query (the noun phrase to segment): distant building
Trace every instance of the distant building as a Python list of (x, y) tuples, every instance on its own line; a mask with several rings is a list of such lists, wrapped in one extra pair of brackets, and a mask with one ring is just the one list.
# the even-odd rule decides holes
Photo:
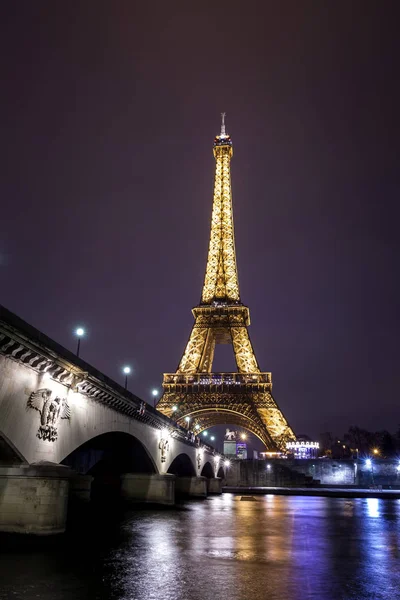
[(239, 459), (247, 459), (247, 444), (242, 442), (236, 444), (236, 457)]
[(287, 442), (286, 447), (289, 454), (293, 454), (294, 458), (305, 459), (310, 458), (312, 459), (317, 457), (319, 449), (319, 443), (311, 441), (297, 441), (295, 442)]
[(224, 442), (223, 451), (224, 455), (227, 456), (232, 457), (236, 457), (236, 440), (230, 441), (225, 440)]

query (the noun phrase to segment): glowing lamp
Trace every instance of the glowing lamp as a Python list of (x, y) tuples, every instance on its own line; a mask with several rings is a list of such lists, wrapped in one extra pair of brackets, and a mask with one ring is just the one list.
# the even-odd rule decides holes
[(174, 412), (179, 408), (175, 405), (173, 406), (172, 407), (172, 412)]
[(231, 464), (230, 460), (225, 460), (224, 462), (224, 466), (227, 468), (229, 468)]
[(84, 328), (80, 327), (78, 327), (75, 331), (76, 336), (78, 337), (77, 350), (76, 354), (79, 358), (80, 348), (81, 338), (84, 336), (85, 332)]
[(154, 397), (158, 395), (158, 393), (159, 393), (157, 389), (153, 389), (152, 392), (152, 394)]
[(131, 368), (129, 366), (125, 366), (124, 368), (123, 366), (123, 372), (125, 375), (125, 386), (124, 384), (125, 390), (127, 390), (128, 384), (128, 376), (131, 372)]

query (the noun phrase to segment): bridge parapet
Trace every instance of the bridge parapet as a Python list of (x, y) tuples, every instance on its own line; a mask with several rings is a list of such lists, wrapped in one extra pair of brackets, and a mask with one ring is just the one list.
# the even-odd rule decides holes
[(172, 419), (164, 415), (108, 377), (6, 309), (0, 305), (0, 354), (14, 362), (34, 371), (46, 380), (53, 380), (71, 391), (86, 397), (138, 422), (151, 427), (188, 446), (203, 447), (206, 452), (218, 454), (213, 448), (202, 443), (199, 438), (195, 438), (186, 428), (179, 425)]

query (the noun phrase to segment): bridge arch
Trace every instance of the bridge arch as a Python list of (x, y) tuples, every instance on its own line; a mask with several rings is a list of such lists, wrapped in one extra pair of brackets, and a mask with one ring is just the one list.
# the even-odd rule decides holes
[(214, 470), (210, 462), (208, 461), (206, 461), (203, 466), (201, 473), (201, 476), (207, 477), (208, 479), (213, 478), (215, 477)]
[(192, 476), (196, 476), (196, 470), (194, 465), (192, 461), (189, 456), (185, 453), (181, 453), (176, 456), (172, 461), (168, 468), (167, 473), (182, 477)]
[(226, 425), (231, 424), (247, 430), (255, 435), (267, 448), (272, 448), (276, 446), (270, 437), (266, 438), (262, 425), (248, 415), (239, 412), (233, 409), (204, 407), (200, 409), (189, 412), (182, 412), (179, 416), (178, 424), (182, 426), (187, 426), (186, 417), (190, 418), (191, 427), (198, 434), (216, 425)]
[(5, 434), (0, 431), (0, 465), (6, 465), (26, 463), (27, 462), (23, 455), (19, 451), (15, 446), (8, 438)]
[(158, 473), (157, 467), (150, 453), (142, 441), (129, 433), (121, 431), (111, 431), (93, 437), (82, 444), (62, 460), (61, 463), (70, 467), (79, 473), (86, 474), (94, 474), (102, 472), (126, 473), (130, 472), (135, 473)]
[(134, 436), (122, 431), (111, 431), (93, 437), (82, 444), (62, 460), (62, 464), (67, 465), (80, 474), (91, 476), (90, 487), (90, 498), (102, 505), (109, 503), (119, 502), (121, 495), (121, 476), (128, 474), (154, 474), (158, 473), (156, 465), (144, 444)]
[(221, 466), (220, 466), (217, 473), (217, 477), (222, 478), (220, 479), (225, 479), (225, 475), (224, 468)]

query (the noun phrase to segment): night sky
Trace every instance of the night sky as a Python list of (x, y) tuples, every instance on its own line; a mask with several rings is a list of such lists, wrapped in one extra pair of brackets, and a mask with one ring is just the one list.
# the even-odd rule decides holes
[[(123, 364), (134, 367), (129, 389), (150, 402), (152, 387), (161, 389), (162, 373), (176, 370), (193, 322), (191, 308), (199, 302), (207, 254), (214, 172), (213, 139), (219, 130), (221, 110), (227, 112), (227, 131), (233, 138), (232, 181), (237, 255), (242, 301), (250, 307), (252, 342), (262, 371), (272, 371), (275, 397), (296, 433), (344, 432), (352, 423), (370, 429), (396, 430), (400, 421), (399, 378), (399, 152), (400, 122), (398, 2), (358, 1), (171, 2), (97, 1), (6, 1), (1, 4), (1, 38), (0, 303), (63, 345), (75, 350), (74, 328), (81, 324), (89, 331), (81, 346), (81, 357), (120, 383)], [(229, 346), (216, 355), (214, 370), (233, 370), (233, 352)]]

